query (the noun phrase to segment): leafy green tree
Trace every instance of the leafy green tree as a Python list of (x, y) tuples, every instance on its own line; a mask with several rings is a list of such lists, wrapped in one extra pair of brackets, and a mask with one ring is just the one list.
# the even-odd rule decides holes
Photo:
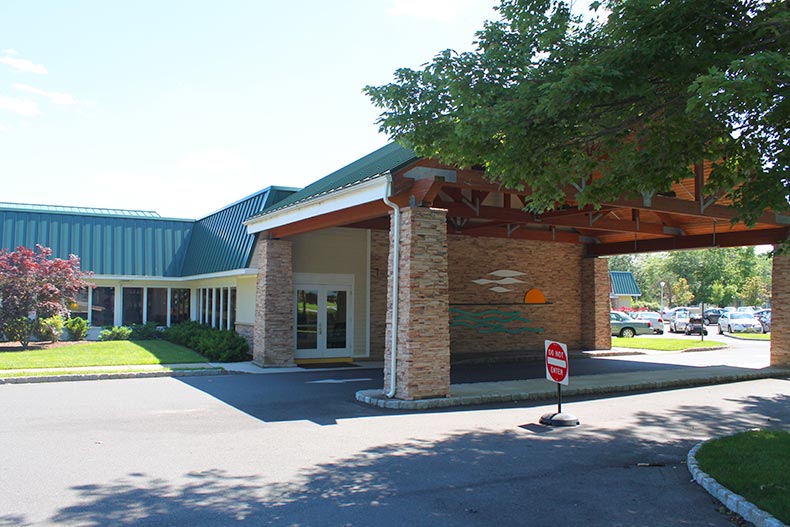
[(745, 305), (762, 305), (769, 299), (768, 288), (760, 276), (752, 276), (747, 278), (742, 289), (738, 295), (738, 299)]
[(673, 301), (678, 305), (690, 305), (694, 299), (694, 295), (689, 286), (688, 281), (684, 278), (679, 278), (672, 286)]
[(691, 166), (705, 159), (716, 162), (705, 190), (707, 196), (727, 192), (743, 220), (751, 222), (766, 208), (787, 209), (790, 105), (786, 99), (790, 83), (790, 11), (783, 0), (606, 0), (592, 4), (606, 9), (609, 15), (587, 23), (571, 14), (567, 2), (559, 0), (499, 0), (501, 20), (488, 22), (477, 34), (476, 50), (462, 54), (446, 49), (421, 69), (397, 69), (392, 84), (365, 87), (365, 92), (382, 111), (379, 120), (381, 130), (414, 149), (416, 153), (462, 167), (483, 166), (489, 177), (527, 194), (527, 208), (539, 212), (569, 201), (592, 206), (625, 195), (651, 197), (654, 193), (669, 191), (672, 183), (693, 175)]

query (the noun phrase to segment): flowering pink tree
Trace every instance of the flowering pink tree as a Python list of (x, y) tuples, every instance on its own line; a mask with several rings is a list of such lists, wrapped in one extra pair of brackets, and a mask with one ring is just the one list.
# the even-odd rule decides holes
[(26, 349), (38, 319), (68, 314), (67, 302), (73, 301), (81, 290), (92, 285), (84, 279), (91, 275), (80, 270), (80, 258), (71, 254), (68, 259), (50, 258), (52, 250), (37, 244), (35, 250), (20, 246), (14, 251), (0, 250), (0, 330), (8, 340), (19, 341)]

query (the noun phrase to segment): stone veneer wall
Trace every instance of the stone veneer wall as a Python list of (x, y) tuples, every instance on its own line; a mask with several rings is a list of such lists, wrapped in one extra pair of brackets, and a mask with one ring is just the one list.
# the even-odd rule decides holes
[(294, 336), (294, 324), (292, 254), (291, 242), (284, 240), (263, 240), (259, 237), (255, 247), (258, 264), (258, 274), (256, 290), (256, 307), (254, 337), (253, 360), (256, 364), (264, 366), (289, 366), (294, 364), (295, 341)]
[[(448, 253), (446, 211), (426, 208), (402, 209), (401, 218), (398, 300), (399, 304), (396, 391), (395, 397), (407, 400), (448, 396), (450, 391), (450, 340), (448, 320)], [(391, 301), (388, 302), (385, 361), (385, 391), (389, 390), (390, 380), (389, 362), (392, 350), (390, 345), (391, 325)], [(388, 283), (392, 283), (393, 266), (389, 266)]]
[[(571, 349), (579, 349), (582, 345), (582, 288), (580, 267), (582, 263), (583, 247), (572, 244), (454, 235), (449, 237), (449, 276), (450, 294), (451, 346), (453, 360), (468, 358), (500, 360), (510, 358), (543, 357), (545, 339), (563, 342)], [(472, 328), (456, 324), (467, 324), (471, 320), (458, 310), (473, 314), (492, 310), (511, 313), (523, 319), (505, 323), (503, 327), (514, 332), (487, 332), (491, 327)], [(502, 280), (491, 273), (499, 270), (517, 271), (524, 274), (512, 277), (521, 282), (476, 284), (473, 280)], [(535, 287), (545, 294), (547, 304), (524, 304), (525, 293)], [(494, 286), (509, 290), (500, 292), (493, 291)], [(533, 328), (537, 331), (519, 331), (526, 327)], [(501, 316), (490, 313), (485, 318)]]
[(790, 255), (774, 255), (772, 269), (772, 291), (771, 298), (772, 316), (771, 339), (771, 366), (790, 366), (790, 318)]
[(384, 357), (388, 293), (389, 239), (388, 231), (378, 230), (371, 230), (370, 235), (370, 321), (370, 360), (383, 360)]
[(611, 290), (608, 263), (606, 258), (585, 258), (581, 263), (582, 285), (582, 313), (581, 326), (583, 339), (582, 343), (584, 348), (590, 350), (611, 349), (610, 301), (609, 296)]
[(254, 325), (249, 324), (235, 323), (235, 331), (248, 342), (251, 354), (254, 349)]

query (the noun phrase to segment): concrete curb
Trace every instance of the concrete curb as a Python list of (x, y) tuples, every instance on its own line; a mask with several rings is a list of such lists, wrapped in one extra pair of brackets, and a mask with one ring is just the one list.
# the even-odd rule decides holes
[(747, 521), (752, 523), (757, 527), (787, 527), (787, 525), (768, 513), (757, 507), (743, 497), (733, 492), (720, 484), (712, 477), (700, 469), (696, 457), (698, 451), (708, 440), (699, 443), (690, 450), (687, 457), (687, 466), (694, 480), (714, 497), (727, 507), (731, 511), (741, 516)]
[[(362, 390), (357, 392), (355, 397), (357, 401), (384, 409), (403, 410), (424, 410), (507, 402), (549, 400), (556, 397), (556, 386), (540, 379), (531, 381), (542, 381), (542, 385), (534, 389), (526, 389), (534, 385), (527, 381), (509, 381), (490, 383), (459, 384), (451, 386), (451, 393), (450, 397), (413, 400), (386, 399), (381, 389)], [(606, 379), (606, 375), (593, 375), (576, 378), (577, 386), (568, 386), (563, 388), (563, 396), (595, 395), (646, 391), (651, 390), (692, 387), (777, 377), (790, 374), (790, 369), (780, 368), (772, 368), (767, 370), (710, 373), (699, 376), (689, 376), (658, 380), (642, 380), (635, 378), (620, 377), (616, 380)]]
[(23, 384), (57, 382), (84, 381), (141, 378), (170, 377), (209, 376), (210, 375), (227, 375), (229, 372), (222, 370), (203, 368), (199, 369), (169, 370), (154, 371), (99, 373), (69, 374), (23, 377), (16, 377), (0, 378), (0, 385), (9, 384)]

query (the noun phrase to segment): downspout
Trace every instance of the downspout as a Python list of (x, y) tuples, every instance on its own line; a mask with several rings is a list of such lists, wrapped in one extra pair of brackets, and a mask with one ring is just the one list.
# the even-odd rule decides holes
[(393, 209), (394, 213), (391, 228), (393, 232), (393, 276), (392, 280), (391, 333), (390, 387), (388, 392), (384, 395), (388, 398), (394, 397), (396, 390), (396, 366), (398, 323), (399, 253), (400, 223), (400, 207), (389, 199), (392, 188), (392, 176), (390, 172), (386, 172), (386, 185), (385, 194), (383, 198), (384, 203)]

